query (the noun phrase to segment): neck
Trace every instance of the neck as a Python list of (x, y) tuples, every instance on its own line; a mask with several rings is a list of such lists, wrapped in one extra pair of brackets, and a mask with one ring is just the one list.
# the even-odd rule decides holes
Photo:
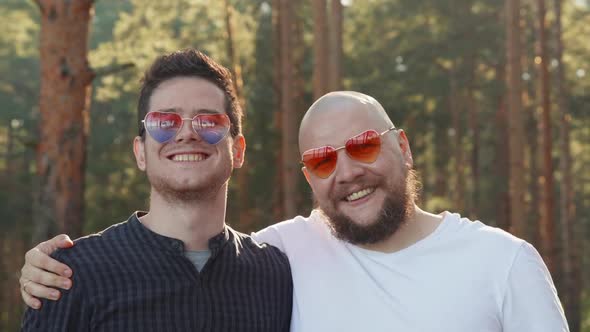
[(207, 250), (209, 239), (220, 233), (225, 225), (225, 219), (227, 196), (227, 182), (214, 196), (190, 201), (177, 201), (171, 202), (165, 198), (152, 187), (150, 199), (150, 209), (147, 215), (140, 218), (143, 225), (154, 232), (161, 235), (182, 240), (185, 246), (185, 250)]
[(440, 224), (442, 220), (442, 216), (433, 214), (422, 210), (417, 206), (415, 204), (413, 212), (403, 225), (394, 233), (386, 239), (377, 243), (360, 246), (366, 249), (387, 253), (397, 252), (414, 244), (432, 234)]

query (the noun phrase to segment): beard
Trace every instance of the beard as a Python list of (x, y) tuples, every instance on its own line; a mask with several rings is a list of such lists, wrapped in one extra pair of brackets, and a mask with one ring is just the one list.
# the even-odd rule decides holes
[(414, 205), (417, 195), (417, 177), (415, 171), (409, 169), (403, 178), (395, 184), (388, 188), (385, 199), (379, 212), (375, 220), (371, 223), (363, 225), (356, 222), (346, 215), (338, 212), (334, 209), (327, 209), (320, 207), (319, 210), (327, 220), (333, 234), (338, 239), (357, 245), (363, 245), (379, 243), (393, 235), (412, 215), (414, 211)]

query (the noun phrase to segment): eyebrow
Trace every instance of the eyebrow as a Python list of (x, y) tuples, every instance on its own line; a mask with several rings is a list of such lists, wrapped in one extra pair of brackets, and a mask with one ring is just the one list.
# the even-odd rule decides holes
[[(202, 109), (195, 109), (196, 113), (199, 114), (205, 113), (206, 114), (218, 114), (223, 113), (225, 112), (213, 109), (200, 108)], [(157, 112), (172, 113), (178, 113), (182, 110), (179, 108), (168, 108), (164, 109), (160, 109), (156, 110)]]

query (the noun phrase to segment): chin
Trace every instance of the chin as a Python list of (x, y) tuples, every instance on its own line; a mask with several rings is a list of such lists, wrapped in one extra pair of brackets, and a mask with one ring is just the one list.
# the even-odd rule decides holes
[(349, 222), (355, 225), (360, 228), (367, 227), (369, 227), (376, 224), (377, 223), (379, 218), (378, 214), (372, 213), (371, 215), (363, 214), (358, 214), (338, 213), (337, 215), (343, 216), (345, 218), (349, 220)]

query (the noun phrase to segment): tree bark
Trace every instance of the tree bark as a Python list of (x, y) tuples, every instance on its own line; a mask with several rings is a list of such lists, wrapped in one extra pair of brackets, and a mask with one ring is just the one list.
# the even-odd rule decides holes
[(37, 0), (41, 13), (40, 52), (41, 80), (40, 105), (40, 138), (37, 150), (38, 195), (36, 204), (35, 241), (45, 239), (54, 231), (67, 233), (73, 237), (81, 236), (84, 214), (84, 173), (86, 142), (88, 131), (88, 112), (91, 94), (91, 85), (94, 75), (87, 61), (89, 28), (93, 4), (91, 0), (68, 1), (64, 0)]
[(560, 218), (562, 253), (561, 257), (562, 263), (562, 299), (568, 319), (569, 327), (571, 332), (579, 332), (581, 324), (580, 292), (581, 286), (578, 282), (579, 267), (581, 263), (576, 254), (580, 252), (574, 224), (575, 220), (574, 191), (572, 180), (572, 162), (570, 144), (570, 117), (567, 104), (567, 91), (565, 77), (565, 69), (563, 61), (563, 49), (561, 15), (561, 0), (554, 0), (555, 16), (555, 31), (556, 57), (558, 64), (555, 80), (557, 96), (557, 103), (560, 115), (560, 138), (559, 142), (561, 155), (559, 167), (562, 178), (560, 184)]
[[(235, 91), (241, 109), (245, 112), (245, 103), (243, 91), (243, 81), (241, 71), (241, 67), (235, 51), (235, 47), (233, 23), (233, 15), (234, 9), (228, 0), (224, 0), (225, 18), (225, 25), (227, 38), (226, 41), (226, 51), (229, 62), (229, 66), (232, 76), (233, 87)], [(248, 178), (248, 172), (247, 159), (245, 159), (243, 167), (236, 172), (237, 182), (237, 191), (239, 212), (238, 216), (239, 220), (240, 229), (252, 229), (253, 218), (252, 208), (249, 203)], [(246, 129), (243, 123), (243, 132), (245, 133)]]
[(276, 171), (274, 180), (276, 184), (273, 189), (273, 220), (282, 220), (284, 215), (283, 206), (283, 182), (282, 177), (283, 173), (282, 130), (282, 98), (281, 87), (282, 77), (281, 73), (282, 67), (281, 30), (281, 13), (282, 9), (281, 0), (272, 0), (271, 7), (272, 5), (272, 45), (274, 53), (273, 66), (273, 88), (276, 99), (275, 109), (277, 110), (274, 114), (274, 127), (281, 138), (281, 145), (275, 156)]
[[(495, 124), (498, 135), (495, 136), (495, 152), (497, 165), (494, 174), (499, 183), (500, 190), (497, 193), (496, 199), (498, 206), (498, 212), (496, 226), (508, 231), (510, 228), (510, 197), (508, 188), (510, 179), (509, 174), (509, 141), (507, 112), (506, 105), (507, 93), (502, 93), (496, 104)], [(506, 64), (500, 63), (495, 66), (495, 76), (498, 81), (506, 81)]]
[[(525, 232), (523, 238), (531, 243), (537, 248), (539, 245), (538, 235), (539, 219), (539, 210), (540, 202), (539, 185), (537, 180), (539, 176), (539, 168), (538, 157), (540, 153), (538, 138), (538, 131), (537, 120), (535, 114), (535, 106), (533, 101), (534, 95), (534, 91), (533, 84), (527, 84), (522, 91), (522, 96), (525, 127), (525, 145), (524, 150), (527, 157), (525, 169), (525, 174), (528, 174), (528, 190), (530, 199), (526, 207), (527, 213)], [(527, 66), (526, 55), (521, 57), (523, 65)]]
[(327, 20), (327, 5), (326, 0), (312, 0), (313, 10), (313, 52), (314, 56), (313, 73), (313, 91), (314, 99), (317, 99), (326, 93), (328, 90), (329, 70), (328, 65), (328, 52), (329, 42)]
[(454, 135), (452, 139), (453, 143), (454, 165), (454, 189), (452, 193), (453, 206), (462, 213), (465, 213), (465, 207), (464, 203), (465, 199), (464, 162), (463, 157), (463, 149), (462, 138), (463, 140), (462, 109), (463, 104), (457, 81), (457, 63), (455, 63), (449, 73), (450, 82), (449, 105), (452, 121), (452, 126)]
[(298, 135), (297, 131), (298, 121), (295, 110), (293, 106), (294, 101), (293, 94), (293, 77), (292, 72), (293, 68), (292, 49), (292, 20), (294, 16), (293, 5), (292, 0), (280, 0), (280, 43), (281, 47), (280, 64), (280, 101), (282, 136), (282, 193), (283, 218), (295, 217), (296, 213), (297, 185), (297, 172), (299, 156), (297, 146)]
[(15, 229), (9, 231), (0, 235), (0, 252), (3, 258), (0, 262), (0, 274), (8, 277), (0, 280), (0, 311), (4, 316), (0, 322), (0, 327), (4, 327), (6, 331), (14, 331), (19, 330), (20, 322), (20, 318), (22, 315), (22, 307), (14, 304), (21, 301), (20, 289), (18, 279), (19, 274), (14, 272), (19, 270), (25, 261), (23, 256), (19, 254), (25, 252), (26, 245), (22, 235), (22, 225), (17, 224)]
[(509, 170), (510, 224), (510, 229), (513, 234), (522, 237), (525, 231), (524, 206), (524, 177), (522, 157), (523, 153), (523, 131), (522, 108), (521, 94), (522, 88), (521, 84), (520, 43), (520, 4), (519, 0), (506, 0), (507, 61), (507, 72), (508, 122)]
[(470, 134), (472, 143), (471, 158), (472, 195), (472, 202), (469, 208), (472, 217), (476, 217), (479, 210), (479, 185), (480, 181), (479, 162), (480, 138), (479, 121), (478, 117), (479, 113), (479, 109), (478, 104), (475, 99), (475, 86), (476, 68), (475, 57), (471, 56), (469, 63), (470, 78), (469, 80), (467, 96), (467, 103), (469, 111), (469, 122)]
[(340, 0), (331, 0), (330, 23), (329, 35), (330, 37), (329, 68), (329, 79), (328, 90), (333, 91), (342, 90), (342, 60), (343, 44), (342, 40), (343, 28), (343, 7)]
[[(294, 168), (296, 188), (295, 202), (296, 208), (294, 215), (303, 208), (304, 212), (310, 210), (309, 198), (303, 195), (304, 191), (301, 186), (303, 177), (300, 168), (300, 156), (298, 148), (298, 135), (299, 125), (308, 105), (305, 100), (306, 98), (306, 81), (305, 74), (303, 69), (306, 61), (306, 47), (304, 39), (304, 23), (303, 0), (291, 0), (294, 14), (292, 21), (292, 39), (291, 43), (292, 51), (292, 77), (293, 81), (292, 86), (292, 98), (293, 116), (294, 120), (292, 124), (295, 135), (294, 140), (294, 153), (292, 161)], [(307, 188), (306, 182), (304, 187)]]
[(538, 35), (536, 44), (537, 54), (535, 61), (538, 66), (538, 71), (540, 75), (538, 96), (540, 103), (540, 109), (536, 112), (540, 115), (539, 128), (542, 163), (542, 175), (539, 179), (541, 190), (540, 218), (539, 229), (539, 237), (541, 244), (541, 254), (550, 272), (554, 275), (557, 273), (555, 262), (554, 242), (555, 238), (554, 231), (554, 185), (552, 155), (552, 141), (549, 76), (548, 67), (548, 63), (546, 27), (546, 12), (544, 0), (537, 0)]

